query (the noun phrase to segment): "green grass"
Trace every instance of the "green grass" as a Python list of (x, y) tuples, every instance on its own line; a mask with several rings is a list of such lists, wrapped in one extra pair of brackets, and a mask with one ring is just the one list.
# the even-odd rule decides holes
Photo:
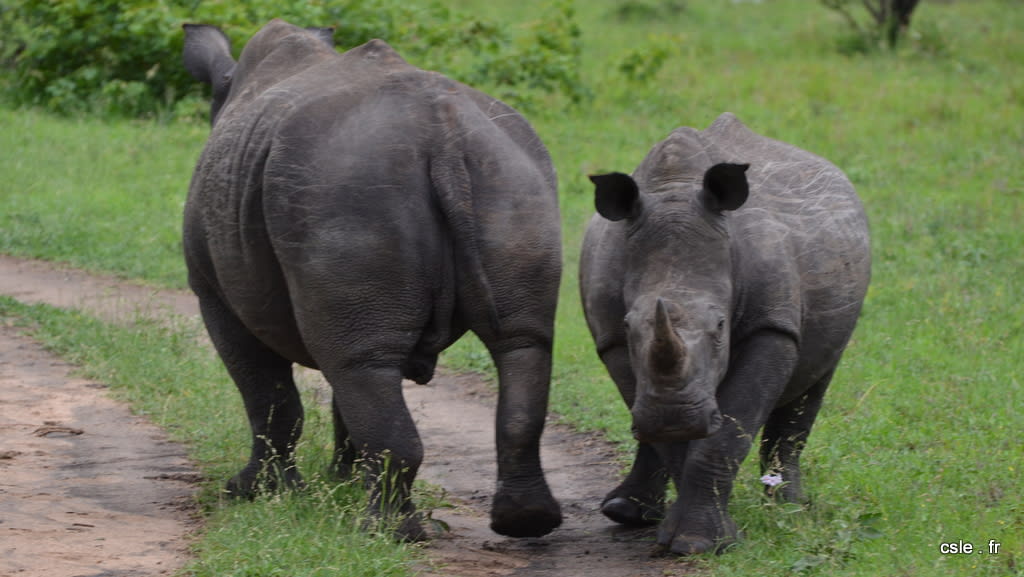
[(70, 262), (86, 269), (103, 270), (173, 286), (184, 287), (185, 277), (180, 238), (181, 214), (191, 171), (209, 129), (201, 125), (158, 126), (148, 123), (110, 123), (89, 119), (69, 121), (26, 110), (0, 110), (0, 170), (0, 253)]
[(234, 474), (248, 459), (249, 432), (240, 400), (217, 357), (197, 339), (202, 329), (195, 323), (169, 324), (141, 318), (126, 326), (106, 324), (81, 313), (44, 306), (27, 306), (7, 297), (0, 297), (0, 323), (17, 325), (58, 354), (81, 367), (84, 374), (110, 385), (111, 394), (132, 404), (133, 410), (166, 429), (174, 440), (186, 444), (204, 479), (198, 501), (206, 516), (202, 537), (194, 546), (195, 559), (186, 567), (186, 574), (196, 577), (252, 576), (315, 577), (409, 576), (418, 554), (413, 546), (395, 544), (388, 536), (361, 531), (366, 496), (359, 483), (328, 483), (319, 472), (327, 471), (334, 443), (330, 412), (308, 398), (303, 440), (298, 448), (299, 466), (306, 474), (309, 487), (304, 492), (264, 496), (249, 502), (226, 500), (221, 492), (224, 480)]
[[(565, 421), (627, 441), (628, 416), (596, 356), (579, 307), (575, 275), (582, 232), (593, 210), (588, 172), (633, 169), (652, 145), (680, 125), (706, 126), (722, 111), (731, 110), (755, 130), (827, 156), (848, 173), (865, 201), (873, 231), (874, 275), (864, 313), (806, 451), (807, 487), (815, 502), (809, 510), (794, 511), (762, 502), (755, 464), (745, 462), (731, 506), (748, 539), (733, 553), (701, 563), (708, 574), (726, 576), (773, 572), (831, 575), (1024, 575), (1024, 507), (1020, 506), (1024, 463), (1021, 369), (1024, 365), (1024, 163), (1024, 13), (1005, 0), (921, 3), (908, 39), (896, 53), (843, 54), (851, 40), (840, 18), (814, 3), (798, 0), (736, 4), (714, 0), (632, 0), (655, 10), (653, 19), (635, 10), (620, 19), (624, 3), (605, 0), (576, 5), (583, 36), (583, 76), (595, 95), (592, 101), (567, 112), (558, 99), (530, 115), (559, 170), (565, 245), (565, 275), (559, 308), (552, 407)], [(58, 120), (32, 112), (0, 110), (0, 149), (20, 152), (0, 156), (0, 251), (56, 259), (177, 286), (185, 281), (177, 246), (181, 204), (206, 127)], [(505, 3), (463, 0), (462, 6), (511, 21), (530, 22), (540, 1)], [(468, 338), (444, 358), (451, 368), (488, 368), (481, 345)], [(943, 556), (939, 544), (962, 539), (977, 544), (1001, 541), (1001, 555)], [(638, 61), (650, 64), (643, 79), (627, 70)], [(220, 448), (236, 454), (245, 443)], [(233, 396), (224, 407), (241, 411)], [(660, 68), (651, 57), (663, 52)]]

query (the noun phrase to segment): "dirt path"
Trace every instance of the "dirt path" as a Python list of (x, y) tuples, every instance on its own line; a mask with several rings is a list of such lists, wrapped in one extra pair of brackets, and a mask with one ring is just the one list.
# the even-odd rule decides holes
[[(170, 445), (152, 428), (126, 412), (114, 414), (101, 387), (68, 377), (67, 366), (55, 361), (40, 348), (5, 329), (0, 339), (0, 390), (13, 396), (0, 396), (0, 529), (3, 539), (0, 575), (37, 576), (159, 575), (184, 563), (183, 537), (190, 526), (177, 504), (189, 493), (187, 485), (173, 480), (190, 478), (181, 448)], [(589, 577), (633, 577), (686, 575), (693, 567), (687, 563), (650, 557), (652, 531), (623, 531), (595, 511), (602, 497), (619, 478), (609, 445), (599, 439), (550, 425), (545, 434), (541, 458), (553, 491), (566, 516), (564, 525), (546, 538), (518, 540), (499, 536), (489, 531), (487, 511), (495, 483), (493, 410), (493, 393), (473, 377), (441, 374), (429, 386), (405, 385), (406, 398), (424, 440), (426, 455), (419, 477), (444, 488), (456, 508), (434, 511), (452, 530), (436, 535), (426, 547), (429, 560), (423, 574), (456, 577), (585, 575)], [(0, 256), (0, 292), (23, 301), (84, 308), (112, 320), (144, 310), (195, 316), (195, 298), (183, 292), (157, 290), (52, 265)], [(70, 551), (71, 537), (80, 538), (84, 553), (70, 552), (65, 574), (54, 570), (59, 554)], [(148, 500), (126, 508), (122, 499), (104, 498), (103, 493), (117, 495), (130, 492)], [(84, 434), (71, 434), (61, 429), (40, 437), (32, 434), (48, 421)], [(88, 415), (101, 415), (120, 432), (102, 433)], [(310, 388), (323, 386), (316, 373), (304, 370), (299, 381)], [(50, 557), (40, 554), (44, 531), (52, 541)], [(97, 458), (99, 448), (132, 457)], [(123, 434), (125, 426), (150, 427), (140, 434)], [(106, 482), (104, 490), (90, 490), (96, 478)], [(88, 513), (86, 522), (68, 511)], [(130, 481), (149, 485), (145, 488), (126, 485)], [(149, 491), (168, 491), (147, 497)], [(73, 500), (87, 498), (86, 506)]]
[(186, 561), (186, 535), (194, 523), (190, 514), (195, 475), (182, 447), (168, 442), (160, 429), (131, 414), (127, 407), (106, 397), (102, 385), (68, 375), (71, 367), (8, 327), (0, 327), (0, 575), (23, 577), (67, 577), (170, 574)]

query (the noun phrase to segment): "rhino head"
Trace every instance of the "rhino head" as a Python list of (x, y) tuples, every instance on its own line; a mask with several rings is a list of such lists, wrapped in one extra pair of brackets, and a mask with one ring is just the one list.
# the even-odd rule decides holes
[[(633, 176), (617, 173), (592, 176), (597, 212), (609, 221), (624, 221), (625, 271), (623, 294), (630, 361), (636, 383), (636, 396), (631, 408), (634, 436), (641, 442), (675, 442), (709, 437), (723, 424), (716, 400), (716, 390), (728, 370), (731, 320), (734, 303), (732, 257), (725, 212), (738, 209), (746, 201), (749, 190), (745, 172), (749, 165), (724, 163), (711, 165), (707, 157), (674, 150), (656, 147)], [(687, 164), (710, 165), (706, 170), (687, 170)]]

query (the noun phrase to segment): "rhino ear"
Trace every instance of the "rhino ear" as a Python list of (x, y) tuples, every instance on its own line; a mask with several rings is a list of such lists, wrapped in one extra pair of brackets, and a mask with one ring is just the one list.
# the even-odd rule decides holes
[(332, 48), (335, 48), (334, 39), (334, 35), (335, 27), (307, 27), (306, 30), (312, 32), (328, 46)]
[(183, 53), (183, 64), (187, 71), (197, 80), (217, 88), (217, 82), (230, 72), (235, 63), (231, 55), (231, 48), (229, 39), (220, 28), (211, 25), (191, 24), (185, 23), (183, 27), (185, 34)]
[(711, 211), (718, 212), (737, 209), (743, 205), (749, 196), (749, 185), (745, 173), (750, 164), (719, 163), (708, 169), (704, 175), (702, 197), (705, 206)]
[(650, 369), (656, 374), (663, 375), (671, 375), (678, 373), (686, 358), (686, 346), (675, 332), (665, 302), (659, 298), (656, 305), (655, 315), (654, 336), (649, 354)]
[(600, 175), (592, 175), (588, 178), (595, 184), (595, 205), (597, 212), (610, 221), (617, 221), (634, 216), (639, 212), (640, 204), (638, 186), (631, 176), (621, 173), (616, 172)]

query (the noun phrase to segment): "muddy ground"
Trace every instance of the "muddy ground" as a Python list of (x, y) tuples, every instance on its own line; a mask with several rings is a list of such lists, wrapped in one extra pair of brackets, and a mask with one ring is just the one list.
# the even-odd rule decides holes
[[(196, 521), (188, 509), (197, 474), (189, 466), (182, 447), (169, 443), (159, 430), (106, 396), (103, 385), (70, 376), (70, 367), (9, 327), (0, 328), (0, 577), (49, 577), (147, 576), (169, 574), (187, 562), (187, 541)], [(405, 394), (424, 441), (426, 456), (419, 477), (444, 488), (456, 508), (435, 511), (433, 515), (449, 525), (450, 531), (436, 534), (425, 548), (428, 560), (422, 574), (452, 577), (582, 575), (589, 577), (665, 577), (692, 573), (692, 563), (651, 557), (652, 530), (623, 530), (600, 515), (597, 508), (603, 495), (617, 482), (619, 466), (609, 445), (597, 436), (577, 433), (552, 424), (545, 433), (541, 460), (566, 518), (561, 528), (541, 539), (509, 539), (490, 532), (487, 513), (495, 477), (493, 437), (494, 393), (475, 376), (441, 374), (429, 385), (406, 384)], [(20, 300), (86, 309), (112, 321), (141, 311), (196, 316), (195, 299), (186, 292), (158, 290), (54, 265), (0, 256), (0, 293)], [(310, 388), (324, 386), (316, 373), (302, 370), (299, 381)]]

